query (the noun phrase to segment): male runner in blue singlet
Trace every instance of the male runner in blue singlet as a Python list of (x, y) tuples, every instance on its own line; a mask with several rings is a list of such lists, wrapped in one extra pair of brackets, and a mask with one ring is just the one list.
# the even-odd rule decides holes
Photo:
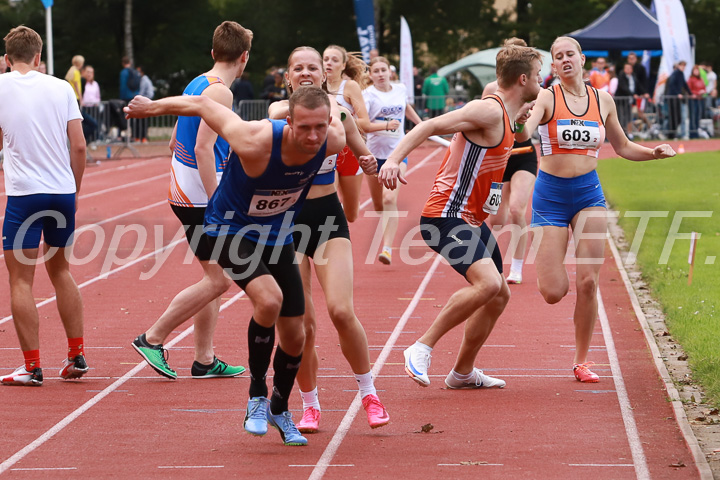
[[(228, 141), (233, 152), (221, 181), (207, 208), (204, 231), (213, 239), (212, 255), (224, 270), (247, 294), (253, 304), (253, 315), (248, 330), (249, 366), (251, 375), (250, 396), (244, 424), (245, 430), (254, 435), (265, 435), (268, 424), (278, 429), (286, 445), (307, 445), (307, 440), (298, 431), (288, 410), (288, 401), (301, 359), (304, 341), (303, 318), (305, 308), (302, 283), (295, 256), (291, 232), (295, 213), (299, 210), (315, 175), (326, 157), (340, 152), (345, 144), (345, 134), (335, 105), (331, 105), (326, 93), (317, 87), (302, 87), (291, 95), (287, 120), (245, 122), (230, 111), (203, 97), (171, 97), (156, 101), (137, 96), (124, 111), (129, 117), (138, 118), (168, 114), (201, 117), (211, 128)], [(265, 377), (270, 364), (275, 340), (275, 323), (278, 331), (278, 347), (273, 360), (274, 375), (272, 396), (269, 400)]]

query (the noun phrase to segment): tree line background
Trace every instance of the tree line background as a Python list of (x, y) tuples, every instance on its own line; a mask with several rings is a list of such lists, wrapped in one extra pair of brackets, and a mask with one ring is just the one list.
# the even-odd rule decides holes
[[(342, 45), (350, 51), (359, 50), (352, 0), (271, 0), (55, 0), (53, 8), (53, 28), (55, 75), (62, 78), (69, 67), (72, 56), (80, 54), (92, 65), (104, 99), (117, 97), (121, 57), (128, 52), (160, 88), (159, 95), (180, 94), (188, 81), (213, 66), (210, 53), (213, 29), (224, 20), (235, 20), (255, 33), (247, 71), (258, 95), (267, 70), (272, 66), (285, 66), (288, 54), (297, 46), (310, 45), (321, 51), (329, 44)], [(547, 50), (555, 37), (584, 27), (614, 4), (616, 0), (585, 0), (580, 8), (577, 2), (560, 2), (556, 0), (517, 0), (517, 16), (513, 19), (507, 14), (499, 14), (493, 9), (493, 0), (375, 0), (378, 48), (381, 53), (396, 63), (399, 52), (399, 17), (404, 16), (410, 25), (414, 46), (415, 65), (425, 72), (432, 65), (443, 66), (476, 51), (497, 46), (510, 35), (525, 38), (531, 46)], [(684, 2), (689, 30), (697, 39), (696, 59), (720, 67), (720, 39), (715, 30), (720, 23), (720, 3), (716, 0), (694, 0)], [(23, 24), (35, 29), (45, 39), (45, 10), (40, 0), (0, 0), (0, 31), (3, 37), (12, 27)], [(651, 0), (638, 0), (649, 7)]]

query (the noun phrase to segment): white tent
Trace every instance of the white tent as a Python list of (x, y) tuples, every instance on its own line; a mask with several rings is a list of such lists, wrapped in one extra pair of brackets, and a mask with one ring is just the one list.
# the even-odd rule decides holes
[[(443, 77), (447, 77), (456, 72), (462, 70), (467, 70), (480, 82), (483, 87), (488, 83), (496, 80), (496, 72), (495, 67), (497, 54), (501, 48), (493, 48), (477, 52), (465, 57), (451, 64), (444, 66), (438, 70), (438, 74)], [(543, 57), (541, 73), (543, 78), (550, 74), (552, 58), (550, 52), (538, 49)]]

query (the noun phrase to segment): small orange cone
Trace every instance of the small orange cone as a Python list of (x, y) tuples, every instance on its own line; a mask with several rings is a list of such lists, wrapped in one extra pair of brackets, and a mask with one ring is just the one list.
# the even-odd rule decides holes
[(679, 144), (677, 152), (679, 154), (683, 154), (685, 153), (685, 149), (683, 143)]

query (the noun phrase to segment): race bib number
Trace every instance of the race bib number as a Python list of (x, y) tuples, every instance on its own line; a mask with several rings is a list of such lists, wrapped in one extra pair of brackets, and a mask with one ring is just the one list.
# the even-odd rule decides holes
[(483, 207), (483, 212), (493, 215), (497, 214), (502, 198), (502, 191), (503, 183), (496, 182), (492, 182), (489, 194)]
[(558, 144), (560, 148), (567, 149), (597, 149), (600, 145), (600, 129), (599, 122), (579, 119), (565, 119), (563, 120), (557, 120), (557, 128)]
[[(400, 138), (402, 125), (401, 125), (395, 130), (383, 130), (372, 132), (381, 136), (389, 138)], [(395, 120), (397, 119), (387, 117), (389, 118), (380, 118), (378, 119), (385, 122)]]
[(326, 158), (317, 173), (319, 175), (332, 172), (336, 167), (337, 158), (337, 154), (331, 156)]
[(285, 190), (257, 190), (252, 198), (248, 212), (249, 216), (256, 216), (260, 217), (267, 216), (272, 216), (287, 211), (297, 202), (301, 195), (304, 187)]

